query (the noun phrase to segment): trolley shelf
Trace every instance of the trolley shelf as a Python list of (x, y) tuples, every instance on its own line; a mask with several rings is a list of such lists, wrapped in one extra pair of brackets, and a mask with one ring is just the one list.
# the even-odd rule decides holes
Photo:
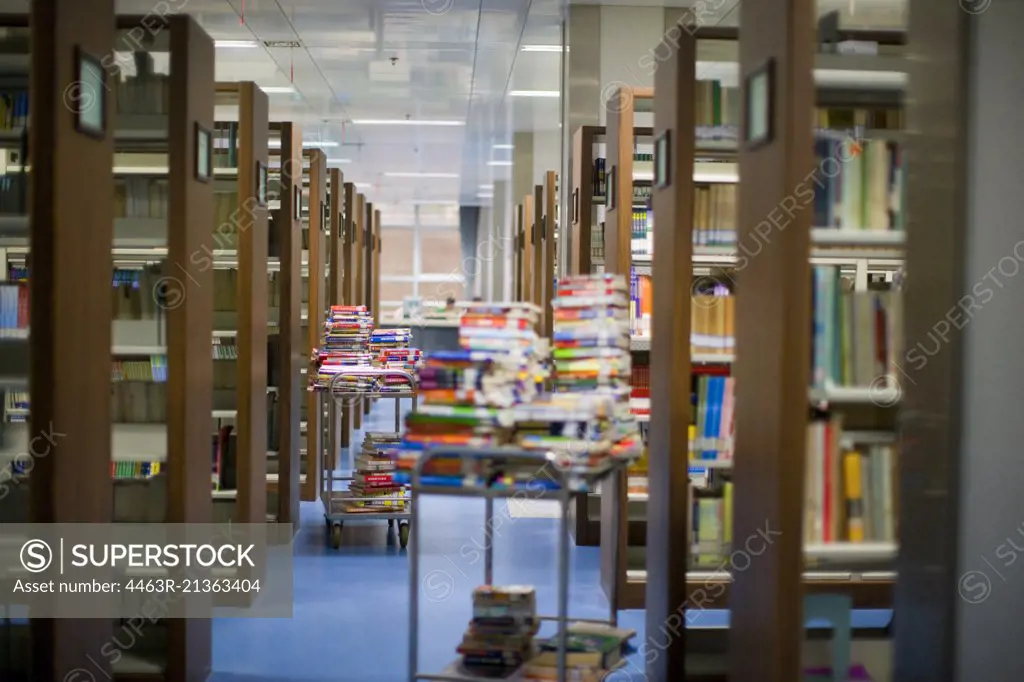
[[(365, 367), (354, 367), (345, 369), (333, 378), (327, 387), (311, 388), (320, 395), (318, 408), (322, 414), (326, 407), (329, 413), (324, 427), (331, 429), (330, 436), (324, 440), (320, 460), (322, 486), (321, 495), (326, 526), (333, 549), (340, 548), (344, 521), (349, 520), (380, 521), (387, 520), (390, 527), (397, 523), (400, 543), (403, 550), (407, 546), (410, 529), (410, 514), (412, 503), (407, 491), (397, 495), (366, 498), (357, 498), (347, 490), (334, 490), (335, 481), (352, 481), (352, 476), (341, 476), (336, 473), (336, 458), (341, 440), (336, 432), (342, 421), (338, 417), (339, 401), (359, 399), (395, 399), (395, 433), (401, 433), (401, 419), (400, 400), (411, 399), (413, 411), (417, 406), (418, 396), (416, 375), (406, 370)], [(398, 392), (360, 391), (342, 391), (336, 385), (342, 378), (355, 376), (376, 377), (399, 377), (408, 381), (413, 390)], [(395, 507), (380, 506), (366, 507), (367, 511), (349, 509), (346, 504), (355, 500), (367, 500), (376, 503), (394, 502)], [(325, 398), (330, 398), (328, 405), (323, 405)]]
[[(410, 506), (411, 523), (418, 523), (416, 497), (420, 495), (438, 495), (483, 498), (485, 502), (485, 528), (491, 528), (494, 518), (493, 500), (528, 495), (532, 499), (557, 499), (561, 508), (558, 554), (558, 612), (556, 616), (539, 616), (542, 621), (555, 621), (558, 625), (558, 680), (567, 681), (567, 626), (571, 620), (617, 626), (616, 597), (617, 585), (613, 585), (608, 620), (570, 619), (568, 614), (569, 554), (569, 504), (576, 494), (593, 488), (601, 479), (619, 472), (632, 461), (632, 457), (609, 457), (598, 467), (562, 466), (565, 457), (554, 452), (500, 446), (492, 448), (467, 448), (451, 447), (430, 449), (422, 454), (413, 469), (411, 492), (415, 502)], [(421, 485), (424, 470), (432, 460), (454, 458), (468, 460), (467, 465), (484, 470), (482, 480), (494, 480), (498, 474), (514, 468), (520, 473), (531, 470), (550, 479), (557, 488)], [(430, 680), (440, 682), (454, 682), (521, 679), (521, 669), (497, 672), (466, 670), (458, 660), (439, 673), (422, 673), (418, 671), (419, 565), (418, 544), (410, 550), (409, 680)], [(493, 585), (493, 540), (484, 547), (484, 584)], [(620, 512), (617, 504), (612, 503), (613, 521)], [(613, 561), (618, 561), (617, 548), (613, 548)]]

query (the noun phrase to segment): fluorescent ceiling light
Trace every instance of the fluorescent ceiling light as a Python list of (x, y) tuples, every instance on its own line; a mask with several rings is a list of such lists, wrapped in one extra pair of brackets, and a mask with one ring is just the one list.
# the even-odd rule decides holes
[(479, 189), (485, 191), (489, 191), (493, 190), (493, 184), (481, 184), (480, 186), (479, 184)]
[(494, 195), (490, 193), (478, 193), (476, 198), (485, 199), (493, 199)]
[(335, 141), (325, 141), (307, 140), (303, 142), (303, 148), (331, 148), (338, 147), (339, 143)]
[(267, 94), (292, 94), (296, 92), (295, 88), (292, 86), (261, 86), (261, 89)]
[(332, 164), (347, 164), (352, 162), (352, 159), (342, 158), (337, 158), (335, 159), (327, 159), (326, 163), (329, 165)]
[(513, 166), (513, 162), (511, 161), (497, 160), (493, 160), (488, 162), (488, 166)]
[(459, 206), (458, 202), (447, 200), (413, 200), (407, 203), (412, 205), (429, 206), (446, 206), (455, 207)]
[[(524, 45), (520, 48), (522, 52), (546, 52), (559, 53), (563, 51), (563, 45)], [(569, 51), (569, 47), (565, 45), (564, 51)]]
[(513, 150), (515, 145), (510, 144), (495, 144), (492, 149), (499, 150)]
[(372, 187), (372, 183), (366, 183), (356, 182), (355, 184), (354, 182), (354, 187), (358, 189), (367, 189)]
[(445, 120), (429, 120), (407, 119), (356, 119), (351, 122), (355, 125), (401, 125), (424, 126), (465, 126), (465, 121)]
[(454, 173), (409, 172), (392, 172), (383, 174), (387, 177), (398, 178), (431, 178), (442, 179), (446, 178), (455, 179), (459, 178), (459, 175)]
[(509, 93), (510, 96), (515, 97), (547, 98), (557, 98), (561, 95), (559, 91), (551, 90), (514, 90)]
[(258, 47), (258, 43), (253, 40), (215, 40), (215, 48), (254, 48)]

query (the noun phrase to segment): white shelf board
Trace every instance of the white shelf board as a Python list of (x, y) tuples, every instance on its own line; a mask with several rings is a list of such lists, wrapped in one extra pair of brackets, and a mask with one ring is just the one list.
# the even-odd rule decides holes
[[(280, 478), (279, 474), (275, 473), (269, 473), (265, 476), (268, 483), (279, 483)], [(300, 484), (305, 484), (307, 479), (306, 474), (300, 474)]]
[(718, 469), (733, 469), (733, 460), (710, 460), (688, 459), (688, 466), (691, 468)]
[(804, 547), (804, 553), (806, 558), (822, 561), (851, 562), (860, 561), (889, 561), (897, 558), (898, 548), (895, 542), (867, 542), (863, 543), (837, 542), (838, 543), (814, 544), (809, 544)]
[(732, 354), (709, 354), (699, 353), (691, 355), (691, 364), (732, 364), (735, 360), (735, 356)]
[(904, 231), (897, 230), (867, 229), (846, 229), (814, 228), (811, 232), (811, 242), (818, 246), (859, 247), (874, 247), (885, 248), (902, 247), (905, 243), (906, 235)]
[[(696, 162), (692, 179), (698, 183), (734, 184), (739, 182), (739, 177), (737, 169), (737, 164), (728, 162), (715, 163), (707, 162)], [(654, 178), (653, 164), (648, 162), (634, 164), (633, 180), (641, 182), (652, 182)]]
[(211, 492), (213, 500), (233, 500), (237, 499), (238, 490), (212, 490)]
[(111, 448), (113, 461), (132, 461), (165, 462), (167, 458), (167, 429), (166, 424), (121, 424), (112, 424), (112, 441)]
[(237, 410), (212, 410), (212, 417), (215, 419), (232, 419), (237, 417)]
[(814, 387), (809, 390), (809, 401), (817, 403), (864, 404), (872, 404), (882, 407), (891, 407), (898, 403), (901, 397), (901, 392), (899, 388), (886, 386), (871, 386), (867, 387), (857, 386), (832, 386), (830, 387)]
[(167, 354), (167, 346), (152, 346), (140, 345), (136, 346), (130, 345), (124, 345), (122, 346), (112, 346), (112, 356), (142, 356), (163, 355)]

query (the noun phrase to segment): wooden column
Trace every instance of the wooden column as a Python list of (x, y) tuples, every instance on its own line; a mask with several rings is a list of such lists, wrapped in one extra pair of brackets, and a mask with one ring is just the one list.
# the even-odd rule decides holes
[(534, 257), (535, 243), (533, 199), (533, 195), (525, 195), (522, 207), (524, 241), (522, 255), (522, 302), (533, 302)]
[(342, 253), (341, 257), (342, 281), (341, 288), (342, 296), (341, 300), (343, 305), (352, 305), (354, 294), (353, 258), (352, 254), (355, 234), (355, 216), (357, 208), (357, 201), (354, 183), (344, 183), (344, 212), (342, 220)]
[(380, 307), (380, 287), (381, 273), (380, 269), (381, 251), (381, 214), (380, 210), (375, 210), (373, 224), (373, 271), (374, 275), (373, 280), (373, 306), (375, 318), (375, 323), (379, 325), (382, 317)]
[[(169, 272), (182, 272), (186, 290), (181, 306), (167, 308), (168, 378), (168, 431), (167, 522), (172, 523), (212, 523), (209, 469), (210, 417), (212, 410), (212, 359), (210, 341), (212, 334), (213, 271), (202, 261), (197, 262), (193, 255), (210, 246), (210, 218), (213, 213), (213, 184), (196, 180), (196, 124), (212, 132), (214, 113), (214, 47), (212, 39), (187, 15), (170, 16), (171, 70), (168, 125), (170, 202), (167, 227)], [(169, 621), (165, 680), (180, 682), (206, 678), (212, 666), (212, 622), (207, 619), (177, 619)]]
[(729, 601), (731, 612), (730, 649), (743, 655), (731, 658), (733, 682), (790, 682), (801, 675), (804, 469), (807, 427), (810, 345), (810, 286), (809, 245), (812, 211), (798, 211), (789, 216), (784, 229), (772, 229), (770, 240), (755, 233), (771, 223), (813, 169), (812, 113), (815, 102), (813, 74), (813, 48), (816, 37), (814, 0), (771, 0), (742, 4), (740, 25), (758, 28), (740, 35), (740, 79), (774, 61), (774, 85), (768, 97), (775, 110), (769, 113), (773, 138), (757, 149), (742, 148), (739, 158), (740, 179), (737, 220), (739, 244), (763, 244), (759, 254), (747, 258), (737, 299), (736, 342), (736, 423), (734, 547), (750, 542), (771, 543), (748, 570), (736, 571)]
[(572, 235), (571, 243), (572, 253), (570, 259), (570, 274), (589, 274), (591, 270), (591, 251), (594, 205), (594, 168), (593, 149), (595, 128), (591, 126), (581, 126), (573, 136), (573, 175), (572, 179), (573, 189), (570, 206)]
[[(342, 277), (341, 288), (341, 305), (353, 305), (354, 297), (354, 268), (353, 253), (355, 233), (355, 217), (357, 210), (357, 196), (354, 183), (344, 183), (344, 213), (342, 217), (341, 244), (341, 273)], [(349, 447), (352, 418), (351, 411), (347, 404), (342, 409), (339, 447), (344, 448)], [(336, 452), (331, 456), (337, 456)]]
[[(364, 195), (359, 194), (356, 205), (352, 247), (351, 251), (352, 259), (353, 297), (352, 305), (365, 305), (365, 280), (364, 231), (366, 223), (366, 207), (367, 203)], [(361, 429), (363, 409), (357, 404), (352, 411), (352, 428)]]
[(523, 290), (523, 250), (524, 246), (523, 233), (523, 208), (521, 204), (516, 206), (514, 217), (514, 225), (513, 229), (514, 241), (513, 297), (515, 301), (520, 302), (524, 301)]
[[(373, 204), (368, 202), (366, 206), (366, 210), (363, 234), (363, 247), (361, 255), (363, 264), (363, 303), (370, 308), (373, 319), (377, 319), (377, 312), (373, 307), (373, 296), (374, 272), (373, 268), (374, 258), (373, 252), (374, 250), (373, 233), (374, 211)], [(364, 415), (368, 415), (373, 403), (369, 400), (362, 400), (362, 411)]]
[(646, 556), (647, 581), (645, 599), (647, 630), (662, 655), (647, 660), (646, 677), (652, 682), (685, 679), (685, 617), (689, 519), (688, 426), (691, 422), (690, 313), (694, 186), (692, 180), (694, 161), (696, 42), (692, 33), (683, 27), (672, 46), (660, 45), (672, 57), (658, 64), (655, 76), (655, 140), (666, 140), (668, 185), (653, 191), (654, 224), (652, 345), (651, 350), (651, 418), (649, 436), (649, 454)]
[[(303, 141), (300, 127), (292, 123), (281, 123), (281, 132), (281, 207), (275, 222), (281, 267), (280, 273), (279, 366), (278, 406), (279, 460), (277, 522), (294, 524), (293, 533), (298, 530), (300, 487), (300, 405), (307, 393), (300, 388), (300, 369), (303, 345), (301, 335), (302, 218), (300, 213), (303, 171)], [(319, 240), (319, 230), (314, 230), (311, 222), (310, 237), (310, 261), (313, 256), (313, 240)], [(312, 292), (317, 283), (310, 277), (310, 316), (314, 315)]]
[(343, 175), (339, 169), (330, 169), (329, 173), (331, 202), (329, 219), (328, 264), (329, 271), (327, 297), (327, 306), (343, 305), (344, 296), (343, 289), (343, 275), (344, 271), (342, 242), (343, 236), (344, 184)]
[[(313, 149), (308, 154), (310, 161), (310, 187), (308, 244), (309, 248), (307, 284), (308, 288), (307, 357), (303, 362), (303, 366), (308, 365), (308, 355), (319, 346), (323, 321), (321, 313), (324, 307), (321, 286), (323, 279), (321, 268), (323, 263), (322, 246), (322, 236), (325, 228), (322, 207), (327, 203), (328, 171), (326, 167), (326, 156), (321, 149)], [(316, 393), (307, 391), (305, 395), (307, 424), (305, 444), (306, 480), (302, 488), (302, 501), (314, 501), (318, 499), (320, 488), (320, 456), (322, 445), (321, 415), (318, 407), (319, 399)], [(333, 195), (330, 202), (332, 212), (335, 204)]]
[(544, 336), (550, 339), (553, 331), (553, 318), (551, 306), (554, 290), (554, 277), (556, 261), (556, 235), (558, 228), (556, 219), (557, 193), (557, 173), (553, 171), (548, 171), (545, 176), (545, 182), (543, 190), (544, 198), (544, 232), (543, 237), (544, 253), (543, 282), (541, 306), (543, 314), (543, 324)]
[(268, 223), (267, 207), (257, 204), (257, 163), (266, 165), (268, 161), (268, 102), (266, 94), (252, 82), (226, 84), (225, 90), (237, 92), (239, 101), (238, 191), (240, 223), (249, 229), (238, 229), (238, 318), (237, 341), (238, 345), (237, 372), (238, 389), (237, 410), (237, 469), (238, 493), (235, 520), (240, 523), (266, 523), (266, 418), (268, 286), (267, 277)]
[[(112, 518), (110, 395), (111, 309), (110, 298), (114, 207), (112, 124), (102, 140), (75, 131), (76, 114), (65, 98), (77, 84), (76, 49), (101, 61), (115, 45), (113, 0), (84, 3), (73, 0), (40, 0), (31, 4), (30, 145), (32, 151), (32, 191), (29, 199), (32, 254), (31, 299), (31, 343), (29, 384), (32, 401), (28, 436), (46, 444), (46, 455), (33, 458), (30, 482), (30, 520), (37, 523), (109, 523)], [(78, 667), (109, 676), (109, 660), (93, 658), (111, 635), (110, 620), (31, 620), (33, 680), (58, 682)], [(112, 121), (109, 95), (104, 121)]]
[[(544, 244), (544, 189), (542, 185), (537, 185), (534, 189), (532, 205), (533, 241), (534, 245), (532, 257), (532, 269), (533, 273), (532, 290), (530, 301), (539, 307), (543, 306), (545, 265), (544, 258), (545, 249)], [(541, 331), (543, 328), (543, 314), (539, 321)]]
[(633, 122), (632, 110), (633, 100), (631, 88), (624, 87), (614, 92), (606, 106), (607, 112), (606, 141), (606, 204), (609, 208), (606, 212), (604, 237), (605, 269), (607, 273), (629, 276), (631, 259), (632, 174)]

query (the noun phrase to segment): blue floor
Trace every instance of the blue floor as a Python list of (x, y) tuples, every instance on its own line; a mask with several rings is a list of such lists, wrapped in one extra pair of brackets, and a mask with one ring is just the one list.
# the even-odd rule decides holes
[[(329, 549), (320, 503), (303, 503), (301, 529), (296, 538), (294, 554), (294, 614), (292, 619), (220, 619), (214, 622), (214, 673), (210, 682), (406, 682), (410, 584), (406, 552), (399, 550), (396, 536), (381, 522), (345, 528), (341, 550)], [(422, 499), (419, 509), (421, 525), (412, 532), (420, 548), (419, 592), (420, 596), (420, 671), (436, 672), (452, 661), (471, 613), (470, 591), (483, 580), (482, 548), (486, 546), (482, 501), (453, 498)], [(556, 613), (556, 521), (551, 519), (512, 518), (504, 506), (499, 506), (492, 535), (496, 583), (533, 584), (537, 590), (539, 611), (546, 616)], [(605, 617), (608, 606), (599, 583), (599, 549), (594, 547), (572, 547), (570, 615), (574, 617)], [(393, 411), (381, 403), (363, 426), (370, 430), (393, 430)], [(727, 611), (704, 611), (692, 618), (689, 627), (727, 626)], [(620, 625), (638, 630), (637, 645), (643, 643), (643, 611), (620, 611)], [(890, 612), (860, 612), (854, 625), (885, 624)], [(615, 676), (615, 682), (644, 680), (639, 667)]]

